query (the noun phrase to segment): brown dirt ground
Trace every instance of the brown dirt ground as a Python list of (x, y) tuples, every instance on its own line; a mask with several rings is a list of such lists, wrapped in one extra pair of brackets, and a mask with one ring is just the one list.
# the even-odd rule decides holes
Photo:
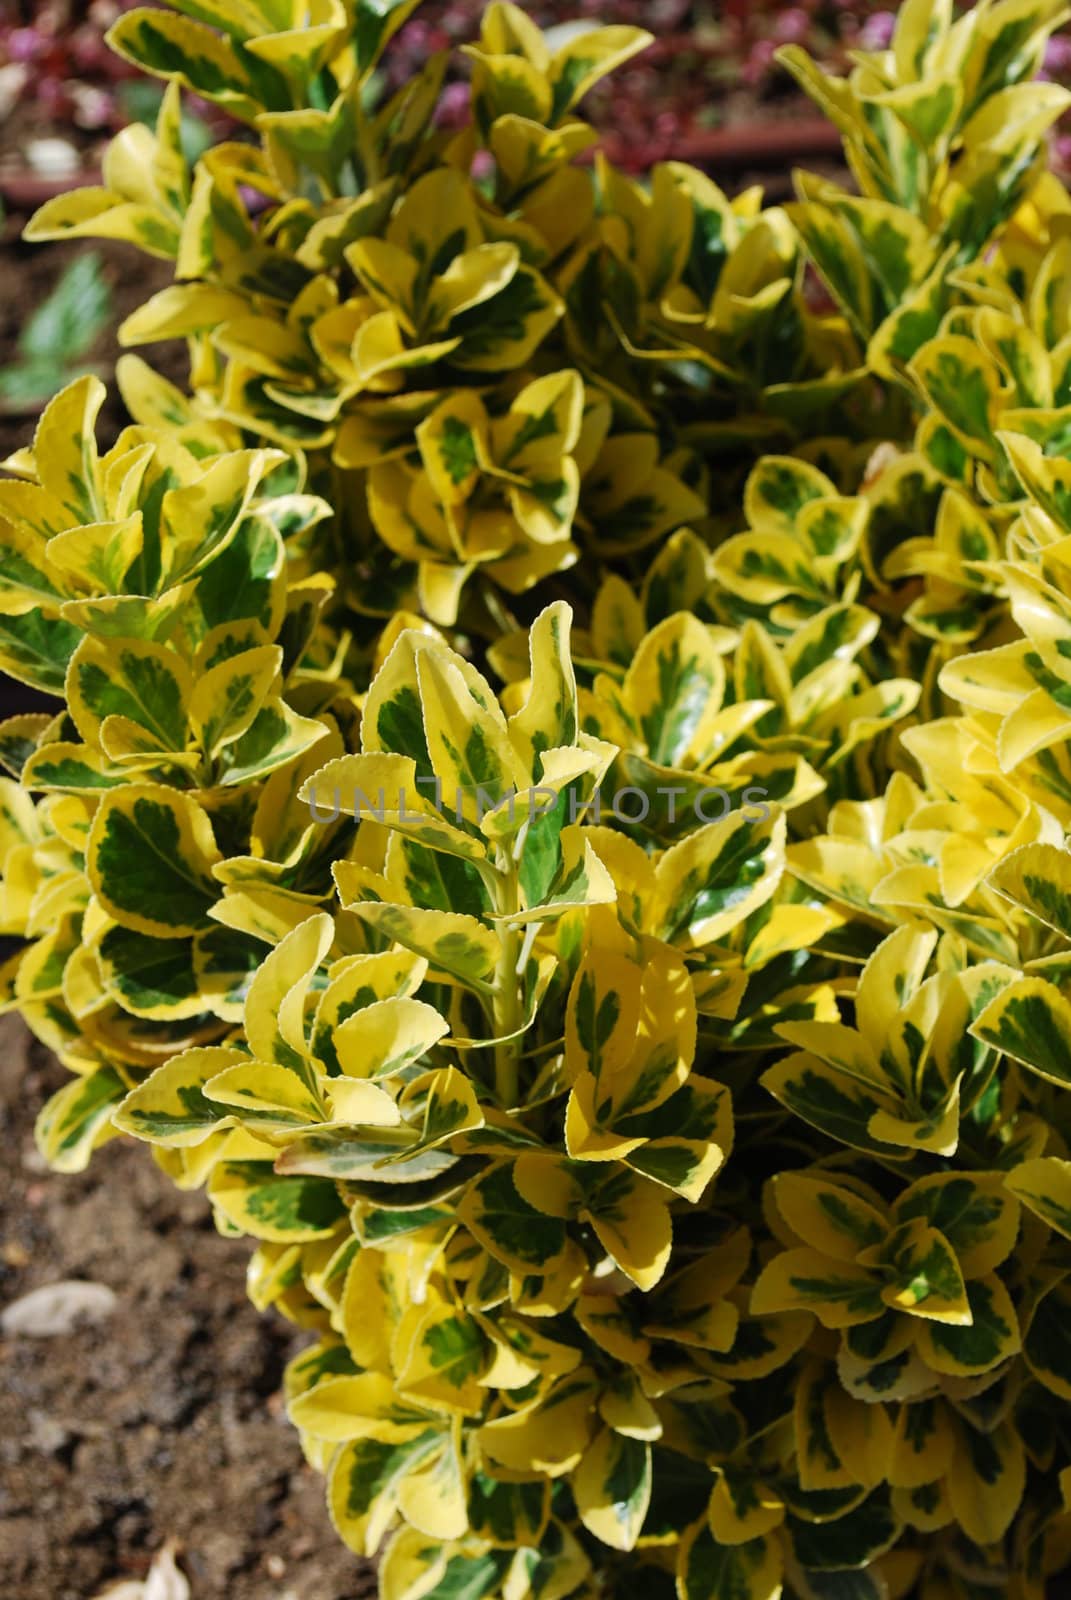
[(0, 1181), (0, 1299), (5, 1303), (59, 1279), (81, 1278), (111, 1286), (119, 1298), (113, 1317), (95, 1326), (45, 1339), (24, 1336), (0, 1342), (0, 1592), (6, 1600), (91, 1600), (110, 1579), (143, 1576), (156, 1549), (173, 1536), (195, 1600), (359, 1600), (375, 1593), (367, 1568), (342, 1547), (328, 1522), (321, 1479), (305, 1463), (281, 1404), (282, 1367), (305, 1337), (276, 1315), (259, 1315), (246, 1300), (243, 1283), (249, 1243), (219, 1237), (202, 1194), (175, 1191), (143, 1147), (118, 1139), (97, 1152), (87, 1173), (67, 1178), (45, 1171), (31, 1137), (36, 1110), (67, 1075), (14, 1016), (0, 1019), (0, 1117), (6, 1161)]

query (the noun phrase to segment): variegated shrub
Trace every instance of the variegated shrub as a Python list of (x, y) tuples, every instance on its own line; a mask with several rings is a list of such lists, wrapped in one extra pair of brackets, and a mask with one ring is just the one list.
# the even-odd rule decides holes
[[(101, 385), (85, 378), (57, 396), (0, 484), (0, 666), (58, 703), (0, 724), (2, 932), (18, 940), (1, 993), (71, 1072), (37, 1123), (47, 1159), (74, 1172), (109, 1138), (139, 1137), (180, 1187), (204, 1187), (219, 1230), (253, 1239), (248, 1292), (310, 1333), (285, 1378), (289, 1410), (346, 1544), (377, 1562), (383, 1600), (881, 1600), (1059, 1600), (1071, 1557), (1071, 199), (1046, 168), (1046, 133), (1069, 97), (1036, 79), (1057, 0), (906, 0), (891, 45), (831, 79), (790, 48), (783, 60), (842, 131), (853, 188), (798, 173), (795, 203), (773, 207), (670, 160), (640, 183), (613, 170), (577, 109), (588, 87), (649, 42), (633, 27), (542, 35), (519, 7), (492, 3), (466, 56), (473, 118), (460, 134), (436, 123), (445, 58), (381, 104), (375, 66), (417, 0), (174, 0), (124, 14), (111, 33), (119, 53), (168, 81), (156, 129), (130, 128), (111, 145), (101, 185), (46, 204), (28, 235), (117, 237), (174, 263), (176, 281), (123, 324), (122, 344), (188, 341), (188, 393), (127, 353), (116, 374), (132, 425), (97, 446)], [(249, 129), (187, 166), (178, 134), (183, 87), (217, 101)]]

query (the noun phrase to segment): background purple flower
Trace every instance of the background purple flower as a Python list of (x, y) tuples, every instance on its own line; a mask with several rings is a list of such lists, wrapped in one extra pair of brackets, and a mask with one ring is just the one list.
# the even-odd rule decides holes
[(896, 22), (896, 14), (889, 11), (878, 11), (867, 18), (860, 31), (860, 43), (863, 48), (870, 51), (880, 51), (888, 48), (894, 34)]
[(804, 9), (798, 6), (792, 6), (775, 17), (773, 25), (773, 37), (780, 43), (805, 44), (813, 27), (813, 20)]
[(1071, 74), (1071, 38), (1066, 34), (1056, 34), (1047, 42), (1043, 63), (1043, 69), (1046, 74), (1057, 79), (1063, 78)]

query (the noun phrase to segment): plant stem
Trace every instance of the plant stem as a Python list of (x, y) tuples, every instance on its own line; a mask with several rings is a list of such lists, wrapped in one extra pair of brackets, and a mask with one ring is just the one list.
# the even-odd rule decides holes
[[(507, 1111), (516, 1105), (519, 1089), (519, 1058), (522, 1042), (520, 1038), (502, 1038), (516, 1033), (522, 1022), (517, 966), (520, 950), (520, 931), (514, 924), (498, 924), (500, 954), (495, 973), (493, 1009), (494, 1037), (503, 1041), (495, 1045), (495, 1088), (500, 1102)], [(506, 856), (500, 864), (496, 910), (499, 915), (508, 915), (519, 910), (519, 888), (516, 870), (512, 859)]]

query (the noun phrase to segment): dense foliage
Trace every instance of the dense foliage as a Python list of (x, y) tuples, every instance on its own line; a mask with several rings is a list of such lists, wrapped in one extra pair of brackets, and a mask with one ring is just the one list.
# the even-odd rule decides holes
[[(555, 52), (518, 8), (492, 4), (471, 53), (474, 121), (459, 132), (435, 127), (442, 58), (370, 113), (361, 90), (416, 0), (317, 0), (309, 27), (290, 0), (186, 0), (123, 16), (113, 46), (169, 83), (155, 133), (132, 127), (113, 142), (102, 186), (48, 203), (29, 236), (122, 238), (175, 263), (175, 282), (125, 322), (127, 346), (189, 340), (188, 395), (127, 354), (118, 377), (133, 423), (102, 454), (93, 431), (104, 388), (87, 376), (58, 395), (0, 487), (0, 664), (61, 704), (0, 724), (3, 930), (25, 941), (0, 974), (4, 996), (72, 1072), (38, 1121), (41, 1150), (68, 1172), (119, 1132), (145, 1139), (180, 1186), (205, 1186), (220, 1230), (255, 1238), (249, 1293), (313, 1332), (286, 1376), (290, 1410), (348, 1545), (379, 1556), (385, 1600), (677, 1596), (682, 1600), (967, 1600), (981, 1591), (1037, 1600), (1071, 1556), (1071, 1097), (1071, 466), (1071, 199), (1046, 169), (1046, 135), (1070, 97), (1033, 79), (1060, 11), (1056, 0), (994, 0), (955, 20), (949, 2), (907, 0), (892, 45), (834, 79), (789, 48), (784, 61), (840, 128), (859, 193), (799, 174), (797, 203), (769, 209), (673, 162), (639, 185), (596, 156), (577, 101), (648, 38), (626, 25), (573, 37)], [(186, 163), (179, 135), (181, 86), (216, 101), (256, 132)]]

